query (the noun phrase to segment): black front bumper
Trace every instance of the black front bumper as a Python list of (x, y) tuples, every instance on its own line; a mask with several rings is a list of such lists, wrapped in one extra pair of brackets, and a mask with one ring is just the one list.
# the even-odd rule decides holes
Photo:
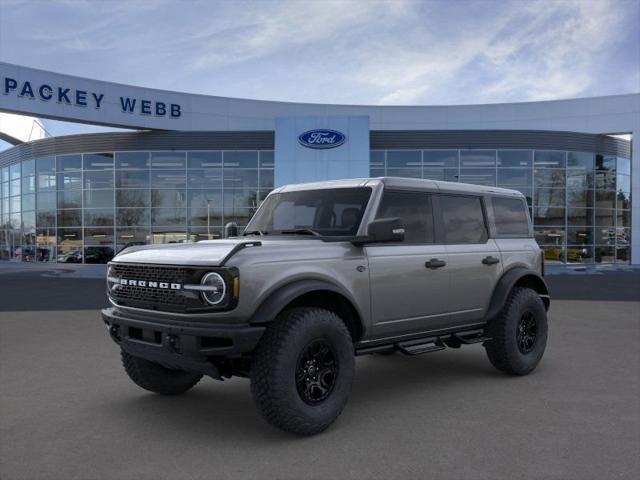
[(147, 316), (143, 313), (126, 313), (112, 306), (102, 310), (102, 316), (111, 337), (123, 350), (131, 355), (149, 360), (171, 368), (198, 372), (220, 379), (220, 373), (213, 360), (224, 358), (241, 358), (243, 354), (253, 352), (266, 327), (243, 324), (235, 325), (200, 323), (196, 324), (174, 319), (161, 319)]

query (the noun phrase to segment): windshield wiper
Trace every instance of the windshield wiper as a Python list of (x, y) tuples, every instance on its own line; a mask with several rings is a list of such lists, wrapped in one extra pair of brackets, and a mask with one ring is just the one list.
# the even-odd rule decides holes
[(308, 228), (296, 228), (298, 229), (282, 230), (278, 233), (283, 234), (290, 234), (305, 235), (322, 236), (320, 233), (312, 229)]
[(250, 230), (243, 232), (243, 236), (254, 235), (259, 235), (261, 236), (269, 234), (267, 233), (269, 232), (258, 230), (260, 229), (256, 229), (254, 230)]

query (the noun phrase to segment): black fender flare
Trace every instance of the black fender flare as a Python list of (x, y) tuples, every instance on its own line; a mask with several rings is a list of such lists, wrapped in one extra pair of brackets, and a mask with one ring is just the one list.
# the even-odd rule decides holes
[(339, 286), (326, 280), (314, 279), (299, 279), (286, 284), (278, 288), (267, 296), (258, 307), (253, 314), (249, 323), (254, 324), (262, 324), (270, 322), (291, 302), (302, 295), (316, 291), (329, 291), (340, 295), (346, 299), (351, 305), (361, 319), (361, 313), (351, 298), (345, 290)]
[(505, 304), (510, 293), (516, 284), (521, 283), (530, 288), (534, 289), (540, 296), (543, 301), (546, 310), (549, 310), (550, 300), (548, 288), (545, 281), (539, 273), (525, 267), (515, 267), (504, 272), (495, 287), (492, 296), (486, 316), (486, 320), (488, 321), (496, 317), (502, 309)]

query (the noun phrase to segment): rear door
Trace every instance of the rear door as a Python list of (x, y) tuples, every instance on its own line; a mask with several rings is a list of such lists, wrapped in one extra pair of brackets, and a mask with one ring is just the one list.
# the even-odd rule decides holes
[(500, 252), (494, 240), (489, 237), (483, 197), (474, 195), (442, 194), (437, 199), (447, 254), (451, 288), (449, 296), (448, 307), (452, 327), (469, 324), (482, 320), (487, 309), (495, 286), (502, 272)]
[(386, 190), (375, 218), (386, 218), (399, 217), (405, 227), (405, 238), (403, 242), (380, 244), (372, 244), (365, 247), (369, 265), (370, 275), (373, 334), (379, 337), (400, 335), (405, 333), (435, 329), (447, 324), (447, 298), (449, 290), (449, 279), (446, 248), (435, 243), (435, 236), (432, 195), (424, 192), (418, 192)]

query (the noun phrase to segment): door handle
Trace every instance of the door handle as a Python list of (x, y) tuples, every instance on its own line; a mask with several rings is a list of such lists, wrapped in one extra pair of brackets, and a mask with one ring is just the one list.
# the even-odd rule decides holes
[(446, 266), (446, 262), (445, 261), (433, 258), (426, 262), (425, 265), (426, 268), (435, 269), (440, 268)]
[(497, 258), (492, 256), (488, 256), (482, 259), (482, 263), (486, 265), (491, 265), (499, 263), (501, 261)]

